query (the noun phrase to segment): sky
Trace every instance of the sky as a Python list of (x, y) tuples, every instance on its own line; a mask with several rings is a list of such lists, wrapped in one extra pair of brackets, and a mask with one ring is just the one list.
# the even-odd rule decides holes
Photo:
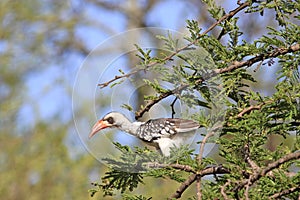
[[(40, 116), (43, 120), (47, 120), (57, 114), (57, 111), (61, 110), (61, 102), (65, 106), (69, 104), (68, 95), (64, 89), (60, 88), (62, 86), (60, 80), (62, 73), (67, 85), (75, 82), (76, 75), (86, 60), (86, 58), (74, 55), (69, 55), (63, 63), (58, 63), (55, 65), (47, 67), (38, 71), (38, 76), (35, 74), (29, 74), (26, 79), (26, 85), (29, 91), (28, 98), (36, 99), (40, 97), (37, 103), (38, 110), (40, 110)], [(124, 16), (116, 12), (112, 12), (102, 9), (100, 11), (92, 5), (82, 3), (81, 7), (85, 16), (91, 20), (95, 20), (105, 24), (110, 27), (114, 34), (108, 35), (107, 33), (95, 28), (88, 26), (79, 25), (76, 32), (79, 37), (91, 50), (98, 48), (100, 44), (110, 39), (113, 37), (126, 31), (126, 20)], [(180, 1), (164, 1), (158, 5), (151, 11), (147, 17), (149, 24), (159, 27), (175, 30), (181, 30), (186, 25), (184, 20), (194, 17), (193, 12), (187, 13), (183, 11), (186, 4)], [(29, 114), (30, 112), (34, 112), (26, 104), (19, 115), (33, 116), (35, 113)], [(62, 120), (66, 120), (64, 119), (71, 115), (67, 109), (67, 113), (63, 113)], [(76, 5), (76, 1), (72, 1), (70, 5)], [(65, 67), (59, 65), (72, 65), (72, 67)], [(28, 122), (34, 122), (29, 117), (27, 117)], [(62, 101), (56, 101), (58, 96)], [(52, 91), (48, 91), (49, 87)]]

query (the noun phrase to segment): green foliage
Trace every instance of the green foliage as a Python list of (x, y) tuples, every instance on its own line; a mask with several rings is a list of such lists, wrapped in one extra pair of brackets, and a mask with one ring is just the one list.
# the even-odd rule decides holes
[(166, 37), (162, 35), (155, 36), (159, 39), (163, 41), (164, 41), (164, 45), (163, 48), (169, 51), (173, 52), (177, 50), (179, 46), (179, 39), (174, 39), (171, 34), (170, 31), (167, 36), (168, 37)]
[(207, 7), (208, 7), (208, 11), (214, 19), (218, 20), (219, 19), (225, 14), (224, 8), (221, 7), (216, 4), (216, 1), (212, 0), (205, 0), (202, 2), (206, 3)]
[[(169, 178), (179, 184), (177, 192), (170, 197), (179, 198), (184, 191), (178, 191), (185, 187), (191, 187), (192, 183), (201, 179), (201, 187), (197, 194), (201, 193), (203, 199), (266, 199), (274, 197), (296, 199), (299, 195), (299, 157), (296, 153), (300, 148), (300, 67), (299, 48), (300, 35), (299, 20), (299, 3), (292, 1), (254, 1), (238, 2), (240, 6), (244, 5), (246, 9), (234, 9), (228, 14), (212, 0), (204, 1), (211, 16), (217, 22), (211, 27), (220, 30), (218, 38), (211, 34), (202, 34), (202, 29), (196, 20), (188, 20), (186, 25), (190, 35), (181, 39), (188, 41), (188, 45), (182, 45), (180, 40), (173, 38), (171, 34), (157, 37), (164, 42), (164, 57), (151, 56), (151, 51), (142, 49), (136, 46), (140, 54), (141, 64), (147, 70), (158, 75), (154, 78), (145, 78), (144, 82), (153, 89), (154, 95), (143, 97), (147, 101), (159, 102), (170, 96), (174, 96), (181, 102), (198, 111), (188, 117), (196, 120), (207, 129), (205, 137), (212, 137), (214, 131), (222, 133), (212, 141), (218, 143), (218, 157), (210, 155), (203, 158), (202, 154), (194, 155), (192, 150), (184, 146), (178, 149), (172, 149), (170, 156), (165, 158), (147, 149), (138, 149), (133, 150), (126, 146), (115, 144), (122, 153), (119, 158), (104, 159), (110, 167), (103, 179), (108, 182), (100, 187), (104, 190), (118, 190), (122, 192), (131, 191), (139, 185), (144, 177), (163, 178)], [(235, 16), (239, 12), (246, 14), (256, 15), (262, 18), (265, 10), (272, 11), (279, 26), (267, 27), (265, 34), (251, 41), (245, 41), (245, 34), (240, 25), (240, 18)], [(276, 76), (277, 80), (273, 85), (274, 92), (268, 96), (254, 87), (264, 81), (257, 78), (262, 68), (268, 69), (278, 67)], [(213, 171), (214, 179), (203, 180), (209, 170), (222, 166), (227, 170)], [(145, 103), (140, 109), (150, 110), (152, 105)], [(208, 138), (197, 143), (199, 147), (207, 144)], [(218, 107), (220, 103), (225, 109), (225, 113)], [(294, 156), (288, 160), (286, 156)], [(216, 113), (209, 113), (215, 109)], [(168, 84), (168, 89), (163, 85)], [(189, 182), (193, 177), (197, 178)], [(135, 198), (145, 198), (141, 196)]]
[(178, 149), (172, 147), (170, 155), (167, 159), (156, 152), (151, 151), (145, 147), (146, 148), (140, 148), (136, 147), (133, 151), (129, 146), (124, 146), (119, 143), (115, 142), (114, 144), (117, 149), (122, 153), (117, 159), (113, 158), (104, 158), (103, 161), (108, 165), (110, 169), (102, 178), (102, 185), (96, 182), (91, 184), (97, 188), (89, 190), (91, 196), (94, 196), (98, 191), (103, 191), (104, 196), (110, 195), (114, 195), (115, 190), (119, 190), (122, 194), (127, 191), (133, 191), (140, 183), (144, 184), (143, 179), (145, 177), (154, 177), (156, 178), (161, 177), (165, 178), (167, 177), (178, 182), (184, 182), (184, 173), (179, 173), (179, 171), (171, 167), (162, 168), (160, 167), (155, 167), (163, 163), (166, 166), (173, 163), (192, 166), (196, 168), (198, 163), (191, 157), (192, 153), (187, 146), (183, 146)]
[[(291, 15), (297, 11), (299, 12), (299, 2), (297, 1), (286, 1), (280, 0), (278, 1), (270, 1), (260, 2), (259, 4), (255, 4), (248, 9), (247, 12), (259, 12), (263, 15), (264, 10), (269, 9), (274, 10), (275, 12), (276, 21), (277, 21), (280, 26), (285, 26), (289, 24), (291, 22), (287, 21), (290, 19)], [(296, 17), (300, 15), (299, 14), (295, 16)]]
[(150, 55), (151, 51), (152, 50), (147, 50), (145, 51), (137, 45), (135, 43), (135, 46), (137, 50), (140, 54), (136, 54), (136, 55), (139, 59), (140, 57), (141, 63), (140, 62), (141, 66), (145, 67), (149, 64), (150, 64), (152, 60)]
[(122, 197), (123, 200), (151, 200), (152, 198), (153, 197), (148, 198), (141, 195), (138, 195), (140, 196), (134, 195), (124, 194)]
[(190, 37), (186, 37), (187, 40), (191, 42), (192, 41), (193, 41), (197, 40), (200, 34), (201, 30), (201, 28), (199, 26), (197, 21), (193, 20), (187, 20), (187, 29), (188, 29), (190, 33)]

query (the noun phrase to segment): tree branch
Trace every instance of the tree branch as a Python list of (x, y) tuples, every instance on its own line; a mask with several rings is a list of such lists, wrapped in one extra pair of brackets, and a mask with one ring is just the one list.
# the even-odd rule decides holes
[(248, 181), (246, 185), (245, 186), (245, 193), (244, 191), (245, 200), (249, 200), (249, 190), (251, 183), (249, 178)]
[[(260, 178), (260, 177), (265, 175), (270, 171), (289, 161), (293, 160), (298, 159), (300, 158), (300, 151), (295, 151), (297, 152), (291, 153), (289, 154), (272, 163), (268, 164), (268, 166), (264, 169), (260, 173), (258, 178)], [(252, 182), (256, 180), (257, 180), (257, 178), (250, 181)]]
[(163, 99), (169, 96), (174, 94), (179, 93), (183, 90), (187, 88), (190, 85), (188, 84), (184, 84), (172, 90), (169, 90), (168, 92), (160, 94), (156, 99), (152, 100), (151, 100), (141, 109), (135, 113), (135, 118), (136, 120), (142, 117), (144, 113), (150, 110), (150, 108)]
[[(239, 7), (231, 11), (227, 14), (229, 16), (225, 19), (229, 21), (234, 15), (245, 8), (251, 4), (248, 2), (244, 2), (246, 3), (236, 3), (241, 6), (239, 6)], [(225, 30), (224, 27), (217, 38), (217, 40), (220, 40), (223, 35), (225, 35)]]
[(197, 200), (202, 200), (201, 184), (201, 177), (198, 176), (196, 180), (196, 186), (197, 190), (196, 194), (197, 196)]
[(174, 107), (176, 102), (178, 99), (178, 97), (176, 97), (170, 105), (171, 106), (172, 114), (172, 118), (174, 118), (175, 114), (176, 114), (175, 109)]
[(176, 198), (176, 199), (180, 198), (183, 193), (197, 178), (198, 177), (202, 177), (207, 175), (218, 174), (225, 174), (230, 172), (229, 170), (225, 168), (221, 165), (219, 166), (209, 167), (202, 170), (196, 174), (193, 174), (188, 177), (180, 186), (176, 191), (174, 194), (173, 193), (169, 199)]
[(274, 50), (273, 52), (266, 55), (265, 54), (261, 54), (252, 58), (248, 60), (238, 62), (237, 60), (234, 64), (233, 64), (225, 68), (220, 69), (216, 69), (214, 70), (216, 74), (220, 74), (233, 71), (239, 68), (246, 66), (250, 66), (255, 63), (261, 61), (265, 59), (278, 57), (278, 56), (293, 52), (299, 51), (300, 49), (300, 44), (297, 44), (293, 45), (288, 48), (279, 48)]
[(201, 142), (199, 153), (197, 157), (198, 163), (200, 165), (201, 165), (203, 157), (204, 150), (205, 144), (206, 144), (208, 139), (213, 136), (218, 129), (222, 128), (221, 124), (220, 126), (217, 127), (212, 130), (207, 134), (206, 135)]
[(188, 165), (174, 164), (168, 164), (152, 163), (146, 163), (146, 167), (151, 168), (170, 168), (179, 169), (183, 171), (190, 172), (196, 174), (196, 172), (193, 168)]
[(239, 12), (250, 5), (250, 2), (244, 2), (246, 3), (239, 4), (239, 6), (235, 9), (231, 11), (227, 14), (222, 17), (216, 22), (212, 25), (205, 31), (198, 37), (205, 35), (206, 34), (214, 28), (223, 21), (224, 21), (231, 18)]
[(209, 167), (204, 169), (199, 172), (198, 171), (198, 175), (202, 177), (207, 175), (218, 174), (226, 174), (230, 172), (229, 169), (226, 168), (221, 165), (217, 166), (215, 166)]
[[(244, 145), (245, 153), (245, 160), (250, 166), (253, 172), (253, 173), (257, 173), (260, 169), (258, 165), (252, 160), (250, 156), (250, 152), (249, 143), (248, 143)], [(245, 200), (249, 200), (249, 190), (251, 185), (251, 181), (250, 181), (252, 176), (251, 174), (249, 179), (247, 179), (247, 182), (245, 186), (244, 197), (245, 195)]]
[(300, 190), (300, 186), (296, 186), (296, 187), (289, 188), (281, 191), (281, 192), (276, 193), (269, 197), (269, 200), (274, 199), (276, 199), (285, 195), (290, 194), (296, 191)]
[(122, 75), (116, 76), (112, 79), (104, 83), (101, 83), (97, 85), (100, 86), (100, 90), (101, 89), (120, 79), (125, 78), (127, 78), (137, 73), (142, 71), (146, 71), (150, 68), (156, 65), (157, 64), (163, 63), (169, 60), (170, 60), (176, 55), (180, 52), (187, 49), (198, 41), (199, 40), (196, 40), (188, 44), (187, 45), (180, 48), (175, 51), (168, 56), (158, 61), (154, 61), (147, 65), (143, 68), (140, 68), (126, 74)]
[(185, 180), (176, 191), (174, 194), (173, 193), (169, 199), (171, 199), (176, 198), (176, 199), (180, 198), (183, 192), (196, 180), (197, 176), (196, 174), (193, 174), (189, 176), (187, 180), (186, 178), (186, 182)]
[(242, 118), (243, 115), (249, 113), (254, 110), (260, 110), (261, 108), (264, 104), (260, 104), (258, 105), (252, 105), (249, 107), (243, 109), (237, 116), (238, 118)]
[(251, 159), (250, 155), (250, 151), (249, 144), (247, 144), (244, 146), (245, 152), (245, 161), (249, 164), (253, 171), (258, 172), (256, 171), (260, 170), (260, 167)]
[(252, 185), (262, 177), (266, 175), (267, 173), (285, 163), (292, 160), (299, 159), (300, 157), (300, 151), (295, 151), (297, 152), (291, 153), (283, 157), (272, 163), (268, 164), (268, 166), (263, 169), (261, 169), (257, 171), (247, 179), (241, 182), (235, 189), (235, 191), (242, 188), (243, 187), (248, 184), (248, 181), (250, 181), (249, 186), (251, 186)]
[(255, 110), (259, 110), (265, 105), (273, 102), (272, 100), (268, 100), (268, 101), (263, 102), (260, 104), (256, 105), (252, 105), (248, 107), (243, 109), (237, 116), (238, 118), (242, 118), (243, 116), (244, 115), (251, 112), (251, 111)]
[(229, 180), (221, 187), (220, 191), (224, 199), (225, 200), (231, 200), (227, 195), (225, 191), (225, 188), (232, 182)]
[[(199, 153), (197, 157), (198, 162), (199, 166), (201, 165), (204, 151), (204, 147), (208, 139), (214, 135), (216, 133), (213, 131), (217, 130), (215, 129), (211, 131), (203, 138), (203, 140), (201, 142)], [(197, 178), (197, 196), (198, 200), (201, 200), (202, 199), (201, 184), (201, 177), (203, 176), (201, 176)]]

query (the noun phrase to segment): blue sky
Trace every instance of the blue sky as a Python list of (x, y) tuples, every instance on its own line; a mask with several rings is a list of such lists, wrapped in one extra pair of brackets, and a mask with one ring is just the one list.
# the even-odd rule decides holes
[[(28, 90), (27, 99), (29, 103), (25, 103), (23, 108), (19, 114), (20, 118), (25, 119), (24, 123), (28, 125), (34, 123), (35, 109), (39, 110), (39, 114), (42, 120), (46, 120), (55, 116), (60, 112), (59, 116), (63, 121), (67, 121), (67, 118), (71, 116), (70, 109), (70, 99), (67, 87), (75, 81), (76, 74), (85, 58), (84, 58), (79, 55), (70, 54), (63, 62), (54, 64), (43, 63), (41, 64), (51, 65), (44, 68), (42, 67), (36, 73), (30, 74), (26, 77), (25, 84)], [(126, 30), (126, 20), (123, 14), (118, 13), (115, 11), (108, 11), (104, 9), (97, 9), (92, 5), (82, 3), (81, 7), (86, 18), (92, 21), (99, 21), (99, 24), (104, 24), (112, 30), (111, 34), (91, 26), (87, 25), (78, 25), (76, 33), (87, 46), (91, 50), (95, 48), (104, 41), (117, 34), (121, 33)], [(151, 25), (176, 30), (181, 30), (185, 25), (185, 20), (196, 15), (196, 13), (192, 12), (182, 11), (187, 4), (180, 1), (165, 1), (158, 4), (147, 16), (147, 20)], [(70, 6), (75, 3), (75, 0)], [(33, 103), (35, 108), (32, 107)], [(192, 10), (197, 11), (194, 8)]]

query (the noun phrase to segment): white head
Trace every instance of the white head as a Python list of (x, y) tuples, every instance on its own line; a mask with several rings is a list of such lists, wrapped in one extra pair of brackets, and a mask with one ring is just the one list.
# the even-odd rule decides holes
[(108, 128), (122, 128), (125, 124), (125, 126), (129, 124), (130, 124), (130, 122), (123, 114), (116, 112), (111, 112), (107, 114), (103, 117), (103, 118), (96, 122), (91, 131), (89, 137), (90, 138), (98, 132), (103, 129)]

